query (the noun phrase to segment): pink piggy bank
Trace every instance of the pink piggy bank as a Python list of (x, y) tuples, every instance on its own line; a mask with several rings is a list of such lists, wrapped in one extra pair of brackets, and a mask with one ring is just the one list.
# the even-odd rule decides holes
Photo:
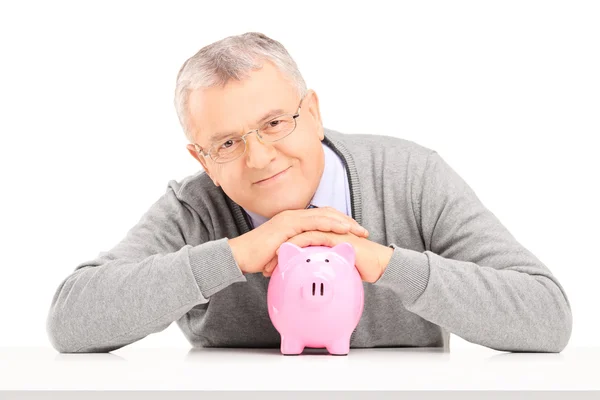
[(278, 249), (278, 263), (273, 271), (268, 287), (267, 299), (268, 311), (271, 321), (281, 336), (281, 352), (285, 355), (297, 355), (303, 353), (304, 347), (317, 348), (326, 348), (331, 355), (348, 355), (350, 346), (350, 337), (362, 314), (364, 305), (364, 294), (362, 280), (355, 266), (355, 251), (350, 243), (342, 243), (332, 248), (325, 246), (310, 246), (302, 248), (286, 241)]

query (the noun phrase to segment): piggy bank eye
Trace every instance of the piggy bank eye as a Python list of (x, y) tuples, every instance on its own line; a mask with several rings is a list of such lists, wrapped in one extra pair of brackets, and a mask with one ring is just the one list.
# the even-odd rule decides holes
[(329, 260), (327, 259), (325, 259), (325, 262), (329, 262)]
[(310, 259), (307, 259), (306, 262), (310, 262)]

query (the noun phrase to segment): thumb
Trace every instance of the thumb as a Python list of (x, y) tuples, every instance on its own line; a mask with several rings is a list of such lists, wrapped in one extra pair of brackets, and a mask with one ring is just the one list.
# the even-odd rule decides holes
[(270, 272), (275, 268), (278, 263), (278, 257), (275, 256), (267, 263), (263, 269), (266, 272)]

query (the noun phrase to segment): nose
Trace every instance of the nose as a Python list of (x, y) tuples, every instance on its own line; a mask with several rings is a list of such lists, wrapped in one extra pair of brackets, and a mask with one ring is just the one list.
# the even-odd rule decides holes
[(265, 167), (276, 157), (276, 149), (269, 143), (260, 142), (258, 137), (254, 134), (251, 134), (246, 137), (247, 146), (246, 153), (246, 163), (249, 168), (263, 169)]
[(330, 302), (333, 296), (333, 285), (325, 279), (313, 276), (305, 280), (303, 284), (302, 291), (303, 301), (310, 306), (319, 306)]

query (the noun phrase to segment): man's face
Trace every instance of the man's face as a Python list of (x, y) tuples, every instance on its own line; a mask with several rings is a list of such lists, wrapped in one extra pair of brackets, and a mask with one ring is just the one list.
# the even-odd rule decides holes
[[(324, 169), (324, 155), (322, 147), (323, 131), (317, 95), (310, 89), (302, 102), (296, 128), (289, 136), (272, 143), (261, 143), (254, 132), (246, 137), (247, 147), (245, 154), (234, 160), (224, 164), (215, 163), (211, 158), (199, 156), (192, 144), (187, 145), (188, 150), (202, 165), (215, 184), (222, 187), (223, 191), (235, 202), (250, 211), (269, 218), (284, 210), (305, 208), (317, 189)], [(216, 87), (191, 91), (189, 100), (190, 122), (195, 142), (208, 153), (211, 143), (210, 138), (215, 133), (234, 132), (239, 136), (253, 129), (260, 128), (267, 120), (259, 124), (255, 123), (268, 112), (275, 109), (283, 109), (285, 114), (295, 114), (301, 99), (295, 89), (272, 63), (266, 61), (262, 68), (251, 73), (250, 77), (242, 81), (230, 81), (224, 88)], [(266, 182), (258, 182), (288, 169), (284, 174)]]

